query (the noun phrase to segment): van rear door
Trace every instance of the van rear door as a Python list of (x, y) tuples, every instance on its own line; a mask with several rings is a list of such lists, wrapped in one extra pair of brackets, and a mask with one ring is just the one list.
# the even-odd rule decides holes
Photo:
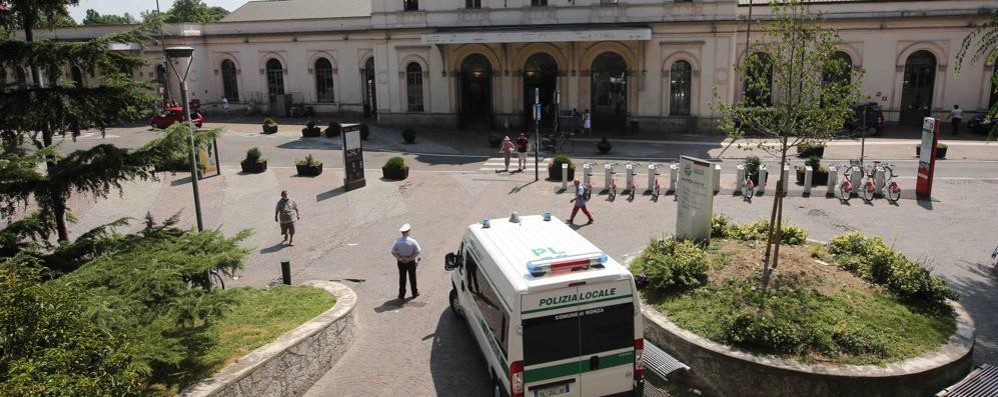
[(577, 297), (579, 288), (571, 287), (525, 295), (521, 298), (523, 338), (524, 395), (530, 397), (573, 397), (582, 396), (580, 370), (581, 351)]
[(604, 396), (634, 390), (634, 368), (635, 340), (640, 338), (643, 330), (635, 332), (637, 315), (630, 279), (611, 282), (580, 286), (579, 293), (581, 297), (595, 297), (581, 301), (579, 306), (580, 352), (583, 359), (580, 363), (581, 386), (585, 396)]

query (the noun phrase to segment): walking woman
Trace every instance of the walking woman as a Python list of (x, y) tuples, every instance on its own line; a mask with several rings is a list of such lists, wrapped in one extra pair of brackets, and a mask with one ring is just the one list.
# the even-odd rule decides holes
[(501, 143), (501, 150), (504, 156), (505, 166), (505, 171), (509, 172), (509, 167), (511, 159), (511, 155), (514, 148), (514, 145), (508, 136), (505, 136)]

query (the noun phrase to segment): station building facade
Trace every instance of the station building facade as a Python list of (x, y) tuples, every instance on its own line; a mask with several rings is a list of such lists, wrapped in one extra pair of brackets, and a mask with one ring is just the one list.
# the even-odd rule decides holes
[[(283, 115), (291, 104), (304, 104), (320, 114), (343, 114), (376, 119), (384, 125), (437, 127), (461, 130), (515, 130), (535, 127), (530, 113), (536, 100), (543, 104), (541, 127), (550, 128), (558, 110), (591, 110), (594, 131), (610, 134), (636, 130), (663, 134), (711, 132), (719, 115), (713, 103), (734, 101), (743, 93), (734, 68), (744, 55), (750, 0), (703, 0), (689, 1), (631, 0), (289, 0), (248, 2), (218, 23), (167, 25), (165, 46), (186, 45), (196, 49), (187, 86), (208, 109), (218, 108), (225, 97), (233, 110)], [(984, 111), (996, 100), (990, 80), (997, 66), (983, 61), (965, 64), (959, 76), (955, 73), (956, 55), (963, 40), (998, 7), (990, 0), (864, 1), (815, 1), (807, 6), (839, 31), (841, 56), (863, 71), (862, 94), (880, 105), (888, 122), (919, 126), (923, 116), (944, 117), (955, 103), (965, 110), (967, 119)], [(123, 44), (120, 50), (138, 53), (150, 61), (135, 77), (164, 80), (163, 93), (178, 98), (176, 77), (164, 67), (160, 44)], [(83, 26), (38, 34), (44, 38), (75, 40), (119, 30), (120, 26)], [(752, 38), (762, 37), (761, 26), (772, 15), (769, 5), (757, 0), (752, 7)], [(66, 75), (87, 84), (100, 78), (73, 70)]]

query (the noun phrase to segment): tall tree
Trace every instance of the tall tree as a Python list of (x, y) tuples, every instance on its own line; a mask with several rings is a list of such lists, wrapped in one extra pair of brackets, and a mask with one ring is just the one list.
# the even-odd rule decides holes
[[(134, 178), (148, 178), (153, 175), (149, 161), (155, 161), (163, 148), (154, 147), (132, 152), (109, 145), (99, 145), (89, 150), (75, 152), (63, 157), (56, 156), (54, 151), (45, 151), (53, 146), (55, 135), (66, 135), (71, 120), (81, 125), (102, 127), (142, 116), (157, 101), (146, 82), (131, 80), (131, 71), (144, 63), (143, 59), (108, 50), (109, 44), (114, 42), (141, 43), (146, 35), (138, 30), (101, 37), (87, 42), (40, 41), (34, 42), (11, 40), (0, 42), (0, 67), (12, 70), (28, 65), (44, 71), (48, 86), (28, 85), (6, 86), (0, 94), (0, 137), (3, 144), (2, 158), (22, 163), (29, 154), (26, 143), (43, 152), (46, 165), (44, 175), (19, 174), (22, 178), (5, 181), (0, 187), (0, 198), (4, 203), (2, 215), (8, 218), (13, 215), (8, 210), (17, 203), (26, 204), (29, 197), (33, 198), (41, 211), (52, 218), (59, 241), (69, 241), (66, 223), (66, 201), (72, 192), (104, 197), (114, 188), (119, 188), (122, 181)], [(99, 69), (103, 76), (103, 85), (92, 87), (80, 86), (64, 79), (64, 71), (76, 66), (92, 74)]]
[[(965, 37), (957, 54), (957, 66), (954, 72), (959, 76), (968, 52), (973, 52), (969, 63), (976, 63), (982, 59), (986, 60), (985, 64), (994, 65), (998, 58), (998, 11), (992, 11), (988, 21), (980, 25), (972, 32)], [(998, 118), (998, 101), (994, 101), (984, 118), (993, 120)], [(991, 77), (992, 95), (998, 95), (998, 73), (992, 73)], [(993, 123), (987, 140), (995, 140), (998, 129), (998, 123)]]
[(776, 186), (764, 259), (763, 286), (767, 285), (770, 276), (778, 265), (781, 234), (783, 192), (782, 170), (787, 163), (788, 150), (798, 144), (830, 139), (841, 129), (848, 117), (852, 117), (852, 106), (860, 101), (859, 87), (860, 73), (835, 55), (840, 41), (834, 29), (829, 27), (819, 15), (810, 14), (799, 0), (777, 0), (770, 3), (774, 18), (766, 24), (763, 37), (749, 45), (746, 59), (736, 69), (741, 81), (745, 82), (745, 91), (741, 99), (729, 105), (721, 101), (718, 106), (723, 116), (719, 126), (733, 139), (743, 138), (747, 130), (771, 139), (757, 144), (758, 148), (781, 158), (778, 173), (781, 177)]
[(217, 21), (228, 15), (228, 11), (220, 7), (210, 7), (200, 0), (177, 0), (167, 12), (165, 21), (170, 23), (185, 22), (190, 22), (205, 23)]
[(127, 12), (122, 15), (102, 15), (92, 8), (85, 11), (85, 16), (82, 21), (82, 25), (113, 25), (132, 24), (136, 24), (137, 20)]

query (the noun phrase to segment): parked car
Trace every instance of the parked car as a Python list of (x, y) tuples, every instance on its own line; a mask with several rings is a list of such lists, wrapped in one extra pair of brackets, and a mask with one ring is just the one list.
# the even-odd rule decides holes
[[(182, 122), (184, 119), (183, 113), (184, 111), (183, 107), (167, 107), (159, 114), (153, 117), (150, 121), (150, 125), (155, 128), (164, 129), (176, 123)], [(191, 119), (195, 126), (199, 128), (203, 126), (204, 119), (203, 115), (198, 112), (193, 112), (192, 110)]]
[(995, 127), (996, 119), (988, 119), (983, 115), (979, 115), (970, 120), (967, 124), (967, 127), (974, 133), (982, 134), (987, 135)]
[(884, 127), (884, 119), (882, 110), (876, 102), (869, 102), (858, 105), (853, 108), (854, 113), (852, 118), (848, 119), (845, 125), (846, 131), (851, 134), (860, 131), (863, 127), (863, 117), (865, 113), (866, 119), (865, 124), (867, 131), (873, 129), (875, 135), (880, 133)]

